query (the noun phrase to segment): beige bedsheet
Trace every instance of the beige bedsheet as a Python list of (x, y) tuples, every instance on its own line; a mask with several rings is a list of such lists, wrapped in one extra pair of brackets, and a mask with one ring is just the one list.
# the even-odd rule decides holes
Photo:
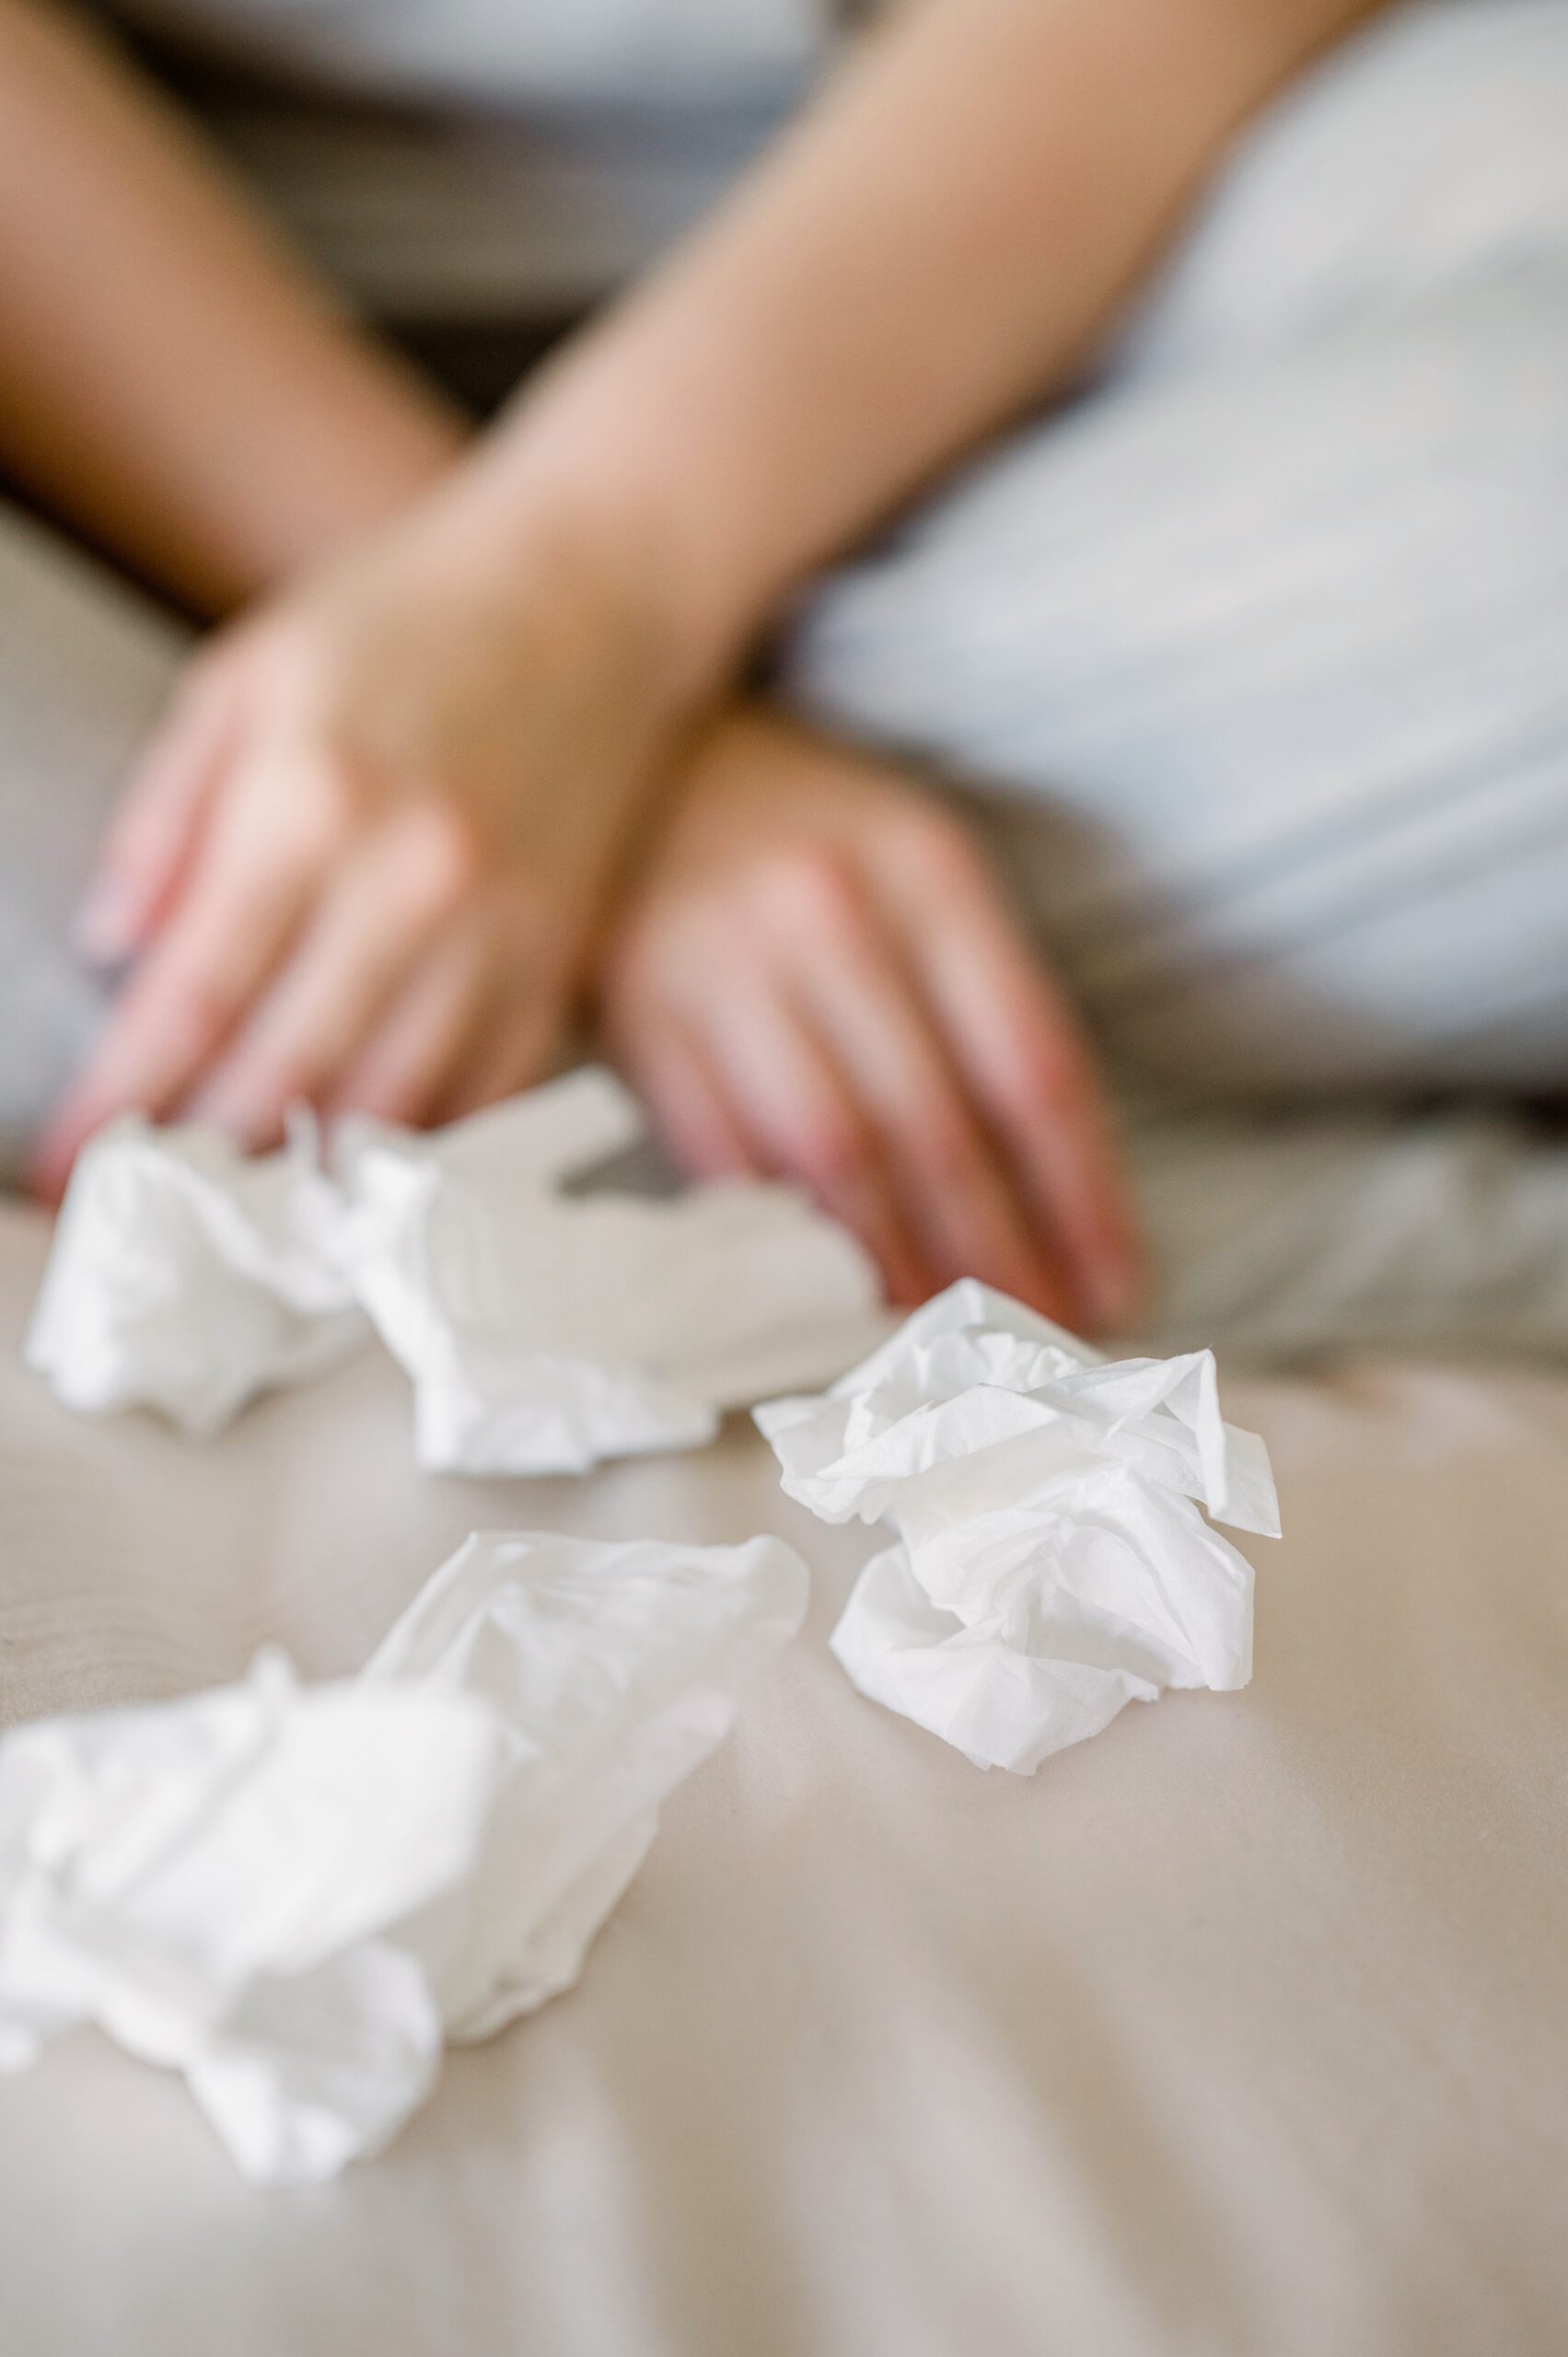
[(580, 1991), (448, 2067), (436, 2096), (389, 2154), (326, 2189), (261, 2194), (239, 2182), (180, 2088), (86, 2038), (0, 2089), (0, 2352), (12, 2357), (1527, 2357), (1568, 2349), (1568, 1385), (1545, 1376), (1362, 1365), (1331, 1380), (1237, 1386), (1233, 1408), (1273, 1446), (1289, 1536), (1259, 1546), (1258, 1678), (1242, 1696), (1171, 1696), (1022, 1782), (990, 1775), (850, 1692), (822, 1641), (867, 1534), (827, 1532), (784, 1504), (760, 1445), (739, 1430), (706, 1456), (620, 1468), (583, 1483), (469, 1484), (414, 1473), (401, 1378), (376, 1357), (255, 1412), (218, 1446), (199, 1451), (144, 1421), (75, 1422), (14, 1365), (44, 1231), (18, 1213), (0, 1215), (0, 1714), (172, 1691), (235, 1673), (264, 1635), (280, 1636), (315, 1673), (351, 1669), (453, 1541), (481, 1524), (725, 1539), (774, 1527), (803, 1547), (818, 1573), (809, 1632), (756, 1695), (737, 1738), (677, 1796), (648, 1865), (597, 1946)]

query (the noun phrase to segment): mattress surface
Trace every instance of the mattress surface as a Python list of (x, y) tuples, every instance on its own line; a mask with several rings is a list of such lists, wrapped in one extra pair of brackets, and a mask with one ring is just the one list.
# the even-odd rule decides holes
[(473, 1484), (415, 1472), (403, 1379), (370, 1353), (308, 1391), (262, 1403), (216, 1446), (196, 1448), (143, 1418), (86, 1422), (60, 1411), (15, 1358), (47, 1237), (41, 1221), (0, 1213), (0, 1718), (179, 1690), (233, 1676), (273, 1636), (315, 1675), (352, 1671), (435, 1564), (477, 1526), (724, 1540), (775, 1528), (814, 1566), (808, 1631), (753, 1694), (736, 1737), (675, 1796), (648, 1864), (598, 1942), (580, 1989), (488, 2045), (451, 2056), (436, 2096), (387, 2154), (326, 2189), (263, 2194), (238, 2180), (180, 2086), (84, 2035), (0, 2088), (0, 2349), (20, 2357), (1484, 2357), (1562, 2351), (1568, 2305), (1568, 1384), (1548, 1375), (1361, 1362), (1330, 1377), (1235, 1385), (1228, 1405), (1273, 1448), (1287, 1538), (1248, 1543), (1260, 1568), (1256, 1680), (1246, 1692), (1140, 1705), (1028, 1781), (990, 1774), (851, 1692), (824, 1641), (871, 1532), (826, 1530), (782, 1500), (768, 1453), (741, 1427), (703, 1455), (618, 1467), (587, 1480)]

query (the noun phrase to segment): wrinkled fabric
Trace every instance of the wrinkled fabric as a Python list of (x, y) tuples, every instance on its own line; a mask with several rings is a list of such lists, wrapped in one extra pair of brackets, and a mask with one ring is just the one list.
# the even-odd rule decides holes
[(805, 1566), (778, 1540), (711, 1548), (488, 1533), (474, 1535), (424, 1588), (355, 1680), (303, 1687), (281, 1653), (264, 1653), (244, 1682), (166, 1705), (34, 1722), (0, 1742), (0, 2068), (23, 2068), (64, 2029), (94, 2022), (141, 2059), (180, 2070), (244, 2175), (260, 2183), (316, 2181), (386, 2142), (434, 2085), (443, 2040), (483, 2038), (569, 1985), (655, 1837), (659, 1803), (726, 1735), (745, 1681), (797, 1631), (807, 1601)]
[(7, 2357), (1561, 2357), (1568, 2284), (1561, 2193), (1568, 2164), (1562, 1989), (1568, 1912), (1557, 1794), (1568, 1789), (1567, 1381), (1537, 1370), (1368, 1362), (1280, 1382), (1221, 1376), (1227, 1414), (1269, 1437), (1288, 1536), (1259, 1556), (1257, 1674), (1245, 1693), (1167, 1695), (1024, 1779), (980, 1776), (960, 1753), (858, 1694), (826, 1648), (843, 1595), (884, 1532), (813, 1522), (780, 1496), (773, 1454), (736, 1419), (709, 1452), (639, 1461), (532, 1496), (419, 1477), (406, 1450), (403, 1387), (377, 1352), (241, 1422), (216, 1457), (157, 1426), (68, 1417), (13, 1362), (48, 1237), (33, 1209), (0, 1208), (0, 1722), (231, 1681), (268, 1627), (314, 1675), (358, 1666), (428, 1572), (480, 1524), (719, 1541), (777, 1527), (812, 1563), (808, 1629), (749, 1690), (730, 1738), (666, 1805), (656, 1843), (570, 1996), (444, 2064), (439, 2088), (385, 2158), (306, 2197), (257, 2197), (232, 2167), (180, 2083), (84, 2036), (0, 2086), (0, 2340)]
[(1263, 1443), (1223, 1421), (1213, 1353), (1108, 1363), (1067, 1332), (993, 1291), (966, 1279), (918, 1311), (881, 1349), (819, 1397), (765, 1402), (755, 1418), (778, 1457), (785, 1492), (829, 1522), (889, 1521), (898, 1539), (865, 1566), (831, 1640), (836, 1655), (860, 1690), (951, 1741), (978, 1764), (1030, 1772), (1050, 1754), (1098, 1732), (1131, 1700), (1151, 1701), (1167, 1687), (1240, 1688), (1251, 1676), (1253, 1571), (1197, 1510), (1257, 1534), (1278, 1535), (1278, 1507)]

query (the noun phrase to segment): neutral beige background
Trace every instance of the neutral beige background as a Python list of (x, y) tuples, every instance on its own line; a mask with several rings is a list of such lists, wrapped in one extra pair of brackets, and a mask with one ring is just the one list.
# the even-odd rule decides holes
[(0, 1713), (169, 1692), (235, 1672), (263, 1636), (281, 1636), (312, 1672), (350, 1670), (448, 1547), (480, 1524), (724, 1539), (773, 1527), (801, 1545), (818, 1573), (809, 1631), (756, 1693), (737, 1737), (676, 1797), (648, 1865), (595, 1949), (581, 1990), (495, 2042), (453, 2058), (435, 2098), (389, 2154), (326, 2189), (268, 2195), (239, 2182), (180, 2087), (85, 2037), (0, 2089), (0, 2351), (11, 2357), (1545, 2357), (1568, 2346), (1568, 1388), (1547, 1377), (1365, 1366), (1331, 1380), (1237, 1387), (1231, 1407), (1273, 1446), (1289, 1536), (1259, 1543), (1258, 1677), (1244, 1695), (1168, 1697), (1023, 1782), (991, 1776), (849, 1691), (822, 1642), (866, 1534), (826, 1532), (780, 1499), (764, 1452), (742, 1433), (701, 1457), (623, 1467), (582, 1483), (460, 1484), (413, 1472), (401, 1379), (369, 1357), (310, 1393), (268, 1403), (205, 1452), (137, 1418), (96, 1426), (68, 1418), (13, 1361), (45, 1236), (18, 1213), (0, 1214)]

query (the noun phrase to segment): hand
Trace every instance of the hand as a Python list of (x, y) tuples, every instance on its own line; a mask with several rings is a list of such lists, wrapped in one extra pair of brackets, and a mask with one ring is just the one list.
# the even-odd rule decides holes
[(1132, 1310), (1140, 1277), (1132, 1222), (1094, 1069), (1064, 1003), (1008, 911), (961, 820), (896, 771), (810, 737), (759, 711), (720, 721), (699, 745), (610, 942), (598, 985), (608, 1042), (655, 1109), (674, 1152), (698, 1174), (770, 1173), (800, 1179), (873, 1250), (896, 1301), (915, 1302), (963, 1273), (987, 1280), (1071, 1326), (1110, 1326)]
[(41, 1190), (57, 1193), (84, 1137), (122, 1109), (210, 1118), (252, 1146), (271, 1142), (294, 1100), (413, 1120), (453, 1117), (527, 1083), (547, 1070), (570, 1008), (597, 910), (671, 704), (655, 622), (568, 548), (493, 549), (460, 509), (439, 499), (215, 643), (194, 665), (114, 820), (80, 923), (84, 947), (106, 962), (135, 961), (95, 1052), (44, 1137), (34, 1168)]

